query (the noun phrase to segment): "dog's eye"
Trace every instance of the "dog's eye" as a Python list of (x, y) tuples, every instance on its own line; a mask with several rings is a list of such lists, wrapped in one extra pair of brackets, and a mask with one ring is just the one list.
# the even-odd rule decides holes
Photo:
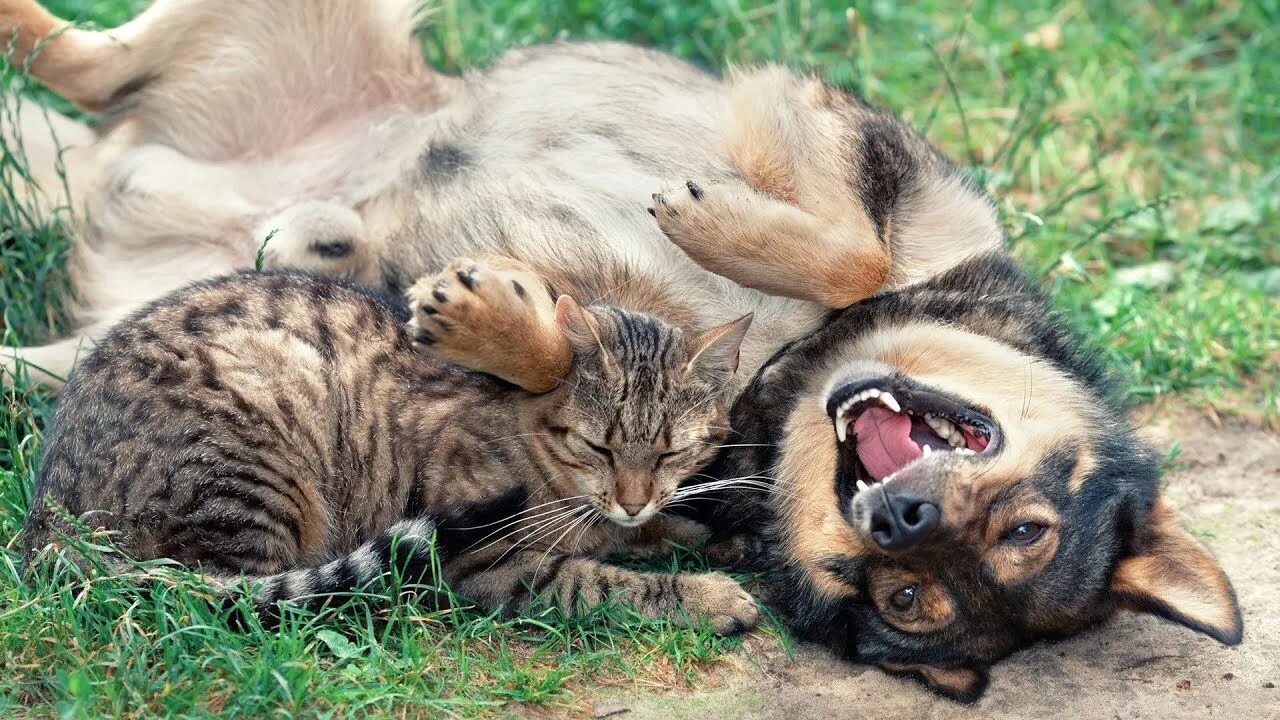
[(902, 588), (893, 595), (890, 600), (890, 605), (896, 610), (900, 612), (905, 612), (911, 609), (915, 601), (917, 589), (917, 585), (911, 585)]
[(1046, 526), (1033, 522), (1026, 522), (1018, 525), (1005, 533), (1003, 540), (1009, 543), (1022, 546), (1029, 545), (1037, 541), (1045, 534)]

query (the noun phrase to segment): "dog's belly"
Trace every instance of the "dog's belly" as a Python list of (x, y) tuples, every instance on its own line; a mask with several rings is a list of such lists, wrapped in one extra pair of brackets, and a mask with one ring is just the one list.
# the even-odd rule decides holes
[(113, 317), (168, 290), (197, 279), (252, 265), (266, 237), (265, 263), (354, 276), (364, 282), (400, 290), (459, 256), (500, 253), (597, 286), (615, 276), (619, 268), (658, 284), (702, 326), (720, 324), (751, 311), (757, 317), (743, 348), (743, 370), (752, 370), (780, 345), (818, 325), (822, 311), (806, 303), (767, 296), (702, 270), (664, 237), (647, 211), (654, 191), (690, 180), (712, 182), (738, 175), (726, 154), (721, 134), (728, 109), (721, 80), (668, 56), (620, 44), (563, 44), (513, 51), (488, 72), (450, 81), (438, 108), (366, 107), (318, 127), (296, 144), (259, 157), (197, 160), (156, 142), (135, 144), (123, 130), (99, 141), (102, 175), (92, 179), (88, 235), (111, 240), (92, 253), (83, 253), (76, 284), (87, 305), (86, 322)]
[(663, 235), (648, 212), (654, 192), (692, 180), (711, 182), (739, 176), (725, 153), (721, 132), (729, 110), (720, 81), (676, 60), (631, 47), (586, 45), (538, 49), (517, 54), (471, 84), (456, 103), (442, 109), (420, 142), (416, 161), (389, 191), (361, 209), (378, 262), (368, 265), (362, 279), (394, 288), (406, 287), (422, 274), (436, 272), (455, 257), (491, 253), (513, 256), (549, 274), (579, 277), (585, 286), (600, 286), (625, 269), (633, 282), (655, 282), (706, 328), (754, 311), (757, 319), (742, 352), (745, 376), (781, 345), (817, 326), (824, 312), (809, 303), (764, 295), (701, 269)]

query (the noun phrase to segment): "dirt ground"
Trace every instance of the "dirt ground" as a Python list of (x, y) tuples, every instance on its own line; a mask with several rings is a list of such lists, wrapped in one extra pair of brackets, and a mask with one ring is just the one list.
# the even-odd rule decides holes
[(794, 661), (771, 643), (717, 673), (699, 691), (659, 696), (648, 693), (602, 698), (588, 705), (588, 715), (618, 711), (618, 720), (709, 720), (751, 718), (875, 718), (882, 720), (917, 718), (1054, 718), (1146, 719), (1213, 718), (1280, 719), (1280, 595), (1280, 437), (1256, 423), (1234, 418), (1211, 416), (1200, 410), (1147, 411), (1141, 418), (1151, 437), (1166, 447), (1175, 442), (1182, 448), (1174, 469), (1166, 476), (1167, 492), (1195, 533), (1212, 547), (1234, 582), (1245, 618), (1245, 642), (1234, 649), (1152, 617), (1123, 614), (1109, 624), (1066, 642), (1036, 646), (1009, 658), (993, 668), (988, 692), (976, 705), (966, 707), (934, 696), (913, 681), (888, 676), (876, 669), (842, 663), (818, 648), (798, 646)]

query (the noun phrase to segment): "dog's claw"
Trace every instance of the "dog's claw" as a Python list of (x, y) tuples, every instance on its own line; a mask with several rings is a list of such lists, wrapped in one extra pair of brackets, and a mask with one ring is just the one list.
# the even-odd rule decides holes
[(686, 186), (695, 200), (702, 200), (704, 193), (701, 187), (692, 180), (686, 182)]

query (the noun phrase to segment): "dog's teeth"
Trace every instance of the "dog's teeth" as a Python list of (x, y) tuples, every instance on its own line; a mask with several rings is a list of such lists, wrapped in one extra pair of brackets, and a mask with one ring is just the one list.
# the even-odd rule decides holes
[(901, 412), (901, 406), (891, 393), (886, 392), (884, 393), (878, 393), (880, 402), (894, 412), (897, 413)]
[(951, 441), (951, 437), (959, 431), (954, 424), (945, 418), (939, 417), (935, 415), (926, 415), (925, 418), (927, 424), (942, 438)]
[(847, 438), (847, 425), (842, 415), (838, 415), (834, 420), (834, 424), (839, 443), (844, 443)]
[(923, 457), (928, 457), (932, 454), (933, 450), (932, 446), (925, 444), (922, 449)]
[(859, 479), (856, 481), (856, 485), (859, 491), (864, 491), (868, 490), (868, 484), (863, 480)]
[(957, 454), (969, 456), (977, 454), (972, 449), (965, 447), (960, 447), (955, 450)]

